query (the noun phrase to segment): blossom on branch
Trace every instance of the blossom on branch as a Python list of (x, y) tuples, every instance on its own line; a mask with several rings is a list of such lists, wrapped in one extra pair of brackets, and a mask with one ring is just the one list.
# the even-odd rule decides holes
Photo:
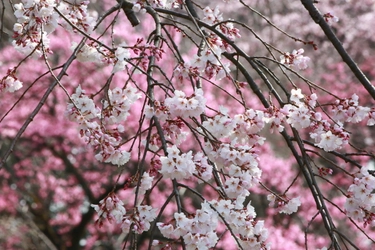
[(49, 46), (49, 40), (48, 35), (54, 31), (58, 25), (57, 21), (58, 17), (57, 13), (53, 10), (57, 3), (53, 0), (41, 0), (39, 1), (22, 1), (21, 3), (13, 5), (15, 10), (14, 14), (17, 18), (17, 22), (14, 26), (14, 38), (13, 45), (18, 51), (24, 54), (28, 54), (35, 53), (36, 56), (41, 56), (44, 52), (51, 53)]
[(204, 112), (205, 108), (206, 102), (202, 89), (197, 88), (194, 94), (188, 97), (186, 95), (184, 92), (177, 90), (174, 91), (174, 96), (170, 98), (170, 97), (166, 98), (165, 102), (165, 106), (168, 107), (171, 117), (180, 117), (182, 118), (197, 117)]
[(300, 198), (299, 197), (293, 198), (292, 199), (288, 198), (284, 195), (281, 197), (282, 196), (277, 196), (273, 194), (269, 194), (267, 197), (267, 200), (270, 201), (270, 205), (272, 206), (276, 205), (276, 207), (280, 209), (279, 212), (280, 213), (291, 214), (297, 212), (298, 208), (301, 204)]
[[(14, 5), (15, 12), (14, 13), (17, 19), (17, 23), (13, 26), (14, 34), (14, 39), (13, 44), (18, 51), (25, 54), (29, 54), (33, 53), (37, 56), (40, 56), (44, 53), (52, 53), (49, 46), (50, 43), (49, 36), (57, 27), (59, 23), (61, 25), (67, 30), (74, 32), (79, 29), (89, 34), (92, 32), (95, 24), (95, 18), (89, 15), (87, 11), (87, 6), (90, 1), (81, 1), (79, 2), (71, 0), (67, 1), (58, 1), (50, 0), (24, 1)], [(61, 18), (55, 9), (56, 7), (65, 18), (68, 19), (68, 22)]]
[(98, 205), (92, 204), (91, 207), (93, 207), (98, 214), (99, 218), (97, 222), (101, 227), (103, 224), (103, 220), (106, 219), (110, 222), (114, 221), (118, 224), (122, 223), (123, 217), (126, 213), (126, 210), (124, 206), (124, 203), (120, 200), (118, 198), (114, 193), (110, 193), (107, 197), (100, 201)]
[(320, 136), (320, 142), (317, 144), (315, 144), (327, 152), (332, 151), (338, 148), (340, 148), (343, 143), (343, 140), (336, 135), (332, 134), (332, 131), (327, 131), (329, 132), (323, 133)]
[[(89, 14), (87, 8), (89, 1), (83, 1), (69, 0), (67, 1), (61, 1), (58, 7), (58, 9), (70, 23), (67, 22), (63, 19), (60, 23), (65, 29), (71, 32), (77, 32), (76, 28), (80, 29), (88, 34), (91, 34), (95, 25), (95, 17)], [(72, 23), (75, 27), (71, 26)]]
[[(115, 165), (120, 166), (126, 164), (130, 159), (130, 153), (121, 149), (121, 139), (120, 132), (124, 132), (125, 128), (119, 123), (126, 121), (131, 107), (140, 96), (135, 88), (129, 86), (124, 89), (116, 88), (108, 90), (108, 96), (109, 100), (104, 101), (103, 110), (101, 110), (97, 107), (92, 99), (86, 95), (84, 90), (79, 86), (71, 97), (72, 102), (67, 105), (66, 115), (68, 116), (71, 121), (77, 122), (80, 126), (80, 133), (87, 143), (95, 149), (101, 150), (94, 156), (98, 161), (105, 162), (109, 162)], [(102, 117), (100, 125), (95, 119), (99, 119), (97, 118)], [(111, 129), (114, 124), (116, 127)]]
[(128, 62), (127, 61), (130, 57), (130, 53), (129, 49), (125, 48), (121, 47), (123, 46), (125, 47), (126, 45), (125, 43), (121, 43), (117, 48), (115, 52), (116, 62), (112, 71), (112, 73), (115, 73), (119, 71), (124, 70)]
[[(363, 127), (375, 125), (375, 108), (361, 106), (359, 101), (370, 104), (374, 101), (366, 96), (369, 89), (356, 85), (345, 67), (326, 51), (312, 56), (320, 62), (314, 69), (315, 83), (307, 79), (311, 70), (304, 75), (291, 69), (307, 69), (310, 60), (301, 49), (283, 53), (277, 62), (273, 53), (286, 46), (281, 36), (316, 49), (315, 41), (304, 41), (290, 34), (297, 32), (298, 37), (316, 37), (325, 49), (325, 40), (299, 15), (285, 12), (301, 3), (294, 1), (287, 5), (274, 0), (271, 11), (257, 10), (265, 4), (251, 4), (236, 0), (211, 1), (215, 6), (205, 7), (205, 1), (161, 0), (94, 1), (82, 0), (21, 0), (13, 7), (17, 20), (13, 27), (15, 48), (26, 55), (12, 56), (14, 49), (2, 48), (4, 60), (0, 60), (0, 67), (5, 71), (12, 65), (0, 82), (0, 93), (4, 95), (0, 121), (1, 143), (10, 148), (0, 162), (0, 184), (4, 195), (0, 197), (1, 222), (10, 218), (13, 224), (18, 206), (32, 212), (38, 221), (38, 214), (49, 214), (42, 224), (52, 230), (50, 235), (61, 235), (65, 242), (50, 238), (57, 248), (91, 249), (105, 241), (124, 244), (123, 248), (151, 247), (161, 249), (183, 248), (190, 249), (270, 249), (271, 243), (279, 249), (320, 248), (324, 246), (346, 245), (346, 225), (340, 221), (345, 214), (348, 223), (361, 222), (365, 226), (375, 226), (375, 176), (370, 163), (373, 156), (373, 131)], [(350, 42), (348, 48), (364, 58), (365, 72), (371, 80), (374, 75), (371, 53), (362, 46), (364, 40), (338, 29), (338, 36)], [(362, 243), (361, 232), (372, 241), (375, 235), (372, 228), (364, 230), (357, 227), (352, 245)], [(373, 17), (362, 15), (356, 32), (367, 35), (371, 44), (371, 30), (364, 21)], [(98, 225), (115, 222), (100, 229), (82, 224), (95, 209)], [(142, 23), (136, 29), (127, 12), (136, 12)], [(326, 221), (326, 234), (305, 228), (320, 228), (320, 219)], [(330, 12), (322, 17), (330, 24), (339, 20)], [(6, 232), (0, 239), (0, 248), (13, 249), (2, 244), (2, 238), (13, 240)], [(24, 85), (28, 85), (24, 93), (4, 96), (20, 89)], [(301, 27), (289, 25), (296, 15)], [(76, 128), (60, 115), (63, 111)], [(96, 21), (96, 11), (90, 12), (91, 6), (101, 14)], [(270, 190), (285, 190), (280, 196)], [(264, 206), (266, 196), (272, 206)], [(368, 6), (362, 5), (360, 9), (365, 13)], [(371, 246), (358, 245), (362, 250)], [(90, 213), (88, 201), (93, 202)], [(224, 18), (229, 13), (234, 19)], [(289, 18), (276, 18), (281, 14)], [(298, 193), (294, 198), (286, 196)], [(9, 154), (15, 155), (8, 161)]]
[(175, 144), (171, 147), (167, 148), (168, 155), (160, 157), (160, 159), (162, 166), (161, 170), (159, 171), (163, 176), (163, 178), (169, 178), (178, 180), (187, 179), (191, 177), (195, 174), (202, 178), (203, 180), (207, 181), (211, 178), (211, 174), (212, 168), (207, 162), (207, 158), (200, 153), (196, 154), (193, 158), (192, 151), (182, 154)]
[(324, 20), (330, 25), (339, 21), (339, 18), (332, 13), (334, 12), (327, 12), (329, 13), (325, 13), (323, 16)]
[(298, 69), (303, 70), (307, 68), (310, 60), (310, 58), (302, 55), (304, 52), (303, 48), (298, 50), (293, 50), (292, 53), (287, 52), (280, 56), (280, 63), (289, 66), (296, 66)]
[[(102, 64), (104, 60), (103, 52), (102, 51), (101, 52), (99, 47), (92, 43), (88, 44), (84, 44), (78, 52), (77, 55), (77, 60), (80, 62), (93, 62), (97, 63)], [(73, 50), (77, 47), (77, 43), (73, 42), (71, 48), (71, 50)]]
[(157, 209), (152, 207), (153, 206), (145, 205), (139, 205), (135, 207), (133, 214), (132, 214), (125, 216), (122, 222), (121, 228), (124, 233), (128, 233), (131, 231), (140, 234), (144, 232), (149, 230), (151, 226), (151, 222), (156, 218), (157, 214)]
[(375, 177), (370, 172), (370, 165), (362, 167), (360, 171), (357, 173), (353, 183), (348, 189), (348, 195), (346, 201), (344, 205), (345, 211), (348, 216), (360, 222), (363, 222), (365, 228), (368, 225), (374, 225), (375, 221), (375, 215), (374, 211), (375, 205), (375, 194), (372, 192), (375, 188)]
[(9, 75), (0, 80), (0, 92), (10, 92), (12, 93), (22, 88), (23, 84), (23, 83), (13, 76), (11, 76)]

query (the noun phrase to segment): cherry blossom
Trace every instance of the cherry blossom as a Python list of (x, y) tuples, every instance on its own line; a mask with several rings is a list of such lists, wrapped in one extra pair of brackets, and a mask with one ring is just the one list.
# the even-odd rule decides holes
[(152, 176), (147, 172), (145, 172), (142, 176), (141, 181), (141, 185), (139, 187), (139, 194), (141, 195), (145, 194), (146, 191), (150, 189), (151, 189), (154, 177)]
[[(65, 20), (61, 22), (65, 29), (72, 32), (77, 28), (81, 29), (88, 34), (92, 33), (95, 23), (95, 17), (89, 15), (87, 8), (89, 1), (79, 1), (69, 0), (65, 2), (61, 1), (57, 9), (64, 15), (64, 17), (68, 19), (70, 23), (66, 23)], [(71, 25), (72, 24), (76, 27), (72, 27)]]
[(175, 145), (167, 149), (168, 155), (167, 157), (160, 157), (162, 165), (162, 169), (160, 171), (164, 178), (170, 178), (178, 180), (187, 179), (191, 177), (195, 171), (195, 165), (193, 159), (192, 152), (190, 151), (186, 154), (181, 154), (178, 148)]
[(126, 46), (126, 44), (122, 44), (116, 49), (115, 55), (117, 59), (117, 62), (116, 62), (114, 67), (112, 73), (115, 73), (119, 71), (124, 70), (126, 65), (127, 65), (127, 61), (126, 60), (130, 57), (130, 53), (128, 49), (121, 47), (120, 46)]
[(100, 201), (98, 205), (91, 205), (95, 210), (98, 214), (99, 218), (97, 222), (101, 227), (103, 224), (103, 220), (106, 219), (111, 222), (114, 220), (118, 224), (122, 222), (123, 218), (123, 217), (126, 213), (126, 210), (124, 206), (124, 203), (120, 200), (118, 198), (115, 194), (112, 193), (104, 199)]
[(129, 233), (130, 230), (139, 234), (150, 229), (151, 225), (151, 222), (156, 218), (157, 214), (157, 209), (147, 205), (139, 205), (134, 209), (134, 213), (130, 215), (125, 216), (122, 222), (121, 227), (122, 231), (125, 233)]
[[(77, 60), (81, 62), (90, 62), (101, 63), (104, 61), (104, 57), (101, 50), (94, 44), (84, 44), (78, 52), (77, 55)], [(73, 50), (77, 47), (77, 43), (73, 42), (71, 48)]]
[(171, 98), (165, 98), (165, 105), (169, 110), (170, 114), (172, 118), (177, 116), (183, 118), (193, 117), (197, 117), (204, 112), (205, 108), (206, 101), (203, 95), (203, 91), (200, 89), (196, 89), (194, 95), (187, 97), (184, 92), (177, 90), (174, 92), (174, 96)]
[(332, 23), (337, 23), (339, 20), (340, 19), (336, 16), (335, 16), (333, 12), (327, 12), (329, 13), (325, 13), (323, 16), (325, 21), (330, 25), (334, 24)]
[(348, 189), (349, 194), (344, 206), (347, 215), (352, 218), (363, 223), (365, 227), (370, 224), (372, 225), (375, 218), (375, 214), (372, 209), (375, 207), (375, 195), (372, 193), (375, 187), (375, 178), (369, 171), (369, 166), (364, 166), (357, 174), (353, 184)]
[[(130, 153), (120, 148), (121, 137), (119, 136), (119, 132), (124, 130), (123, 126), (118, 123), (121, 122), (126, 121), (131, 105), (140, 97), (135, 88), (129, 87), (123, 90), (119, 88), (116, 88), (108, 92), (109, 102), (105, 101), (104, 104), (104, 108), (102, 111), (95, 105), (93, 100), (86, 95), (84, 89), (83, 91), (80, 86), (76, 89), (76, 93), (71, 96), (72, 103), (68, 103), (66, 114), (70, 120), (77, 122), (80, 126), (80, 133), (87, 143), (91, 145), (93, 148), (101, 150), (94, 156), (98, 161), (109, 162), (115, 165), (122, 166), (130, 160)], [(109, 129), (103, 126), (105, 124), (110, 125), (117, 124), (117, 128), (113, 129)], [(93, 120), (101, 117), (103, 115), (102, 125)]]
[(277, 196), (273, 194), (269, 194), (267, 197), (267, 198), (270, 202), (271, 207), (272, 206), (276, 205), (279, 209), (279, 213), (291, 214), (297, 212), (298, 208), (301, 204), (300, 198), (298, 197), (290, 199), (283, 196), (284, 197)]
[(49, 0), (44, 0), (40, 1), (24, 1), (18, 4), (15, 4), (15, 15), (17, 18), (17, 22), (14, 26), (13, 30), (15, 31), (13, 44), (17, 50), (25, 54), (29, 54), (33, 53), (38, 56), (42, 56), (43, 50), (50, 53), (49, 46), (49, 40), (48, 35), (55, 30), (58, 24), (57, 21), (57, 13), (53, 10), (56, 5), (55, 1)]
[[(375, 215), (375, 178), (372, 164), (373, 132), (367, 127), (375, 124), (372, 87), (364, 76), (374, 79), (372, 48), (374, 40), (371, 31), (373, 2), (330, 5), (329, 1), (315, 6), (332, 10), (322, 16), (330, 26), (340, 18), (334, 30), (340, 40), (348, 53), (327, 43), (333, 36), (324, 34), (312, 19), (308, 19), (310, 10), (301, 15), (301, 3), (297, 1), (287, 5), (274, 1), (271, 10), (263, 4), (252, 4), (241, 1), (219, 1), (208, 7), (201, 1), (159, 0), (130, 0), (126, 2), (71, 0), (62, 1), (42, 0), (24, 0), (14, 5), (13, 48), (3, 46), (0, 67), (4, 71), (0, 84), (2, 99), (0, 127), (5, 156), (0, 162), (1, 180), (0, 210), (12, 224), (22, 224), (27, 229), (19, 242), (16, 237), (0, 236), (0, 249), (18, 249), (35, 230), (53, 245), (44, 248), (94, 249), (103, 243), (117, 249), (128, 248), (185, 249), (237, 248), (246, 249), (289, 249), (334, 247), (350, 244), (359, 249), (371, 248)], [(349, 64), (337, 58), (334, 49), (352, 55), (358, 63)], [(129, 21), (129, 14), (135, 14), (142, 22), (135, 28)], [(283, 53), (292, 44), (300, 49)], [(358, 15), (359, 22), (355, 23), (347, 16)], [(4, 18), (5, 31), (13, 29)], [(303, 72), (294, 71), (307, 69), (311, 60), (315, 66)], [(274, 59), (281, 53), (280, 62)], [(355, 31), (349, 32), (351, 26), (356, 27)], [(25, 92), (17, 93), (24, 86)]]
[(0, 83), (0, 91), (11, 92), (11, 93), (16, 91), (22, 88), (23, 84), (23, 83), (13, 76), (8, 76), (4, 78), (3, 78)]
[(293, 50), (292, 53), (287, 52), (280, 56), (280, 63), (289, 66), (295, 66), (302, 70), (306, 69), (310, 60), (310, 58), (302, 55), (304, 53), (304, 49), (300, 49), (298, 50)]

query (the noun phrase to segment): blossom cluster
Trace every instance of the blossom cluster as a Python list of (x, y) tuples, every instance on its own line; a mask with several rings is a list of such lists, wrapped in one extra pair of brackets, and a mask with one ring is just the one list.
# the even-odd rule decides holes
[[(14, 32), (14, 39), (13, 44), (17, 50), (25, 54), (29, 54), (33, 53), (37, 56), (41, 56), (45, 52), (52, 53), (49, 47), (50, 41), (48, 35), (52, 33), (57, 27), (59, 23), (67, 29), (67, 30), (72, 31), (77, 28), (90, 33), (93, 29), (95, 22), (94, 18), (89, 15), (87, 11), (87, 6), (90, 1), (77, 1), (73, 0), (63, 1), (59, 1), (59, 5), (57, 7), (57, 1), (53, 0), (40, 0), (36, 1), (24, 0), (22, 2), (14, 5), (15, 10), (14, 15), (16, 16), (17, 20), (13, 28)], [(60, 22), (60, 16), (55, 10), (56, 6), (60, 13), (71, 23)], [(76, 25), (73, 29), (72, 25)]]
[(209, 249), (215, 246), (218, 240), (218, 236), (217, 236), (215, 231), (218, 223), (217, 214), (212, 210), (207, 202), (202, 203), (202, 208), (197, 210), (194, 217), (189, 218), (183, 213), (175, 213), (174, 218), (176, 222), (175, 228), (172, 224), (166, 224), (159, 222), (157, 225), (161, 233), (166, 237), (172, 239), (177, 239), (182, 236), (186, 245), (186, 249)]
[[(90, 2), (86, 0), (69, 0), (65, 1), (61, 1), (58, 7), (58, 9), (70, 23), (65, 22), (65, 20), (60, 23), (67, 31), (75, 32), (77, 28), (87, 33), (87, 34), (91, 34), (94, 28), (96, 17), (88, 15), (87, 6)], [(73, 24), (74, 26), (70, 25)]]
[(261, 171), (258, 165), (258, 156), (256, 152), (256, 145), (262, 145), (265, 139), (257, 134), (264, 126), (263, 115), (265, 114), (261, 111), (256, 111), (251, 109), (247, 110), (242, 114), (236, 114), (233, 118), (228, 115), (227, 110), (221, 108), (220, 113), (202, 123), (202, 127), (198, 130), (213, 141), (205, 143), (205, 150), (210, 160), (215, 163), (218, 168), (223, 171), (227, 177), (224, 185), (224, 189), (229, 198), (235, 198), (241, 195), (249, 195), (248, 189), (258, 182), (261, 176)]
[(257, 133), (261, 131), (264, 127), (265, 123), (265, 115), (263, 111), (259, 110), (248, 109), (243, 113), (234, 115), (233, 118), (228, 115), (228, 110), (223, 107), (220, 107), (219, 113), (212, 118), (208, 118), (202, 123), (202, 127), (201, 132), (211, 139), (221, 139), (225, 141), (229, 141), (233, 144), (238, 143), (244, 143), (248, 145), (255, 145), (257, 144), (262, 145), (264, 141), (264, 138), (259, 136)]
[(144, 172), (141, 179), (141, 184), (140, 184), (138, 189), (138, 193), (140, 196), (145, 194), (147, 190), (151, 189), (154, 176), (149, 176), (151, 175), (147, 172)]
[(230, 71), (229, 67), (229, 63), (224, 63), (221, 59), (221, 53), (225, 52), (225, 48), (220, 38), (207, 38), (211, 48), (206, 48), (202, 51), (201, 55), (195, 55), (190, 62), (186, 62), (177, 66), (175, 70), (175, 73), (178, 79), (182, 82), (184, 78), (192, 77), (196, 78), (202, 75), (210, 79), (215, 78), (216, 80), (220, 80), (224, 78)]
[[(198, 118), (204, 111), (206, 107), (206, 101), (201, 88), (197, 88), (193, 95), (187, 96), (183, 91), (175, 90), (174, 95), (165, 99), (164, 102), (154, 101), (152, 106), (146, 105), (144, 113), (146, 118), (150, 119), (155, 116), (162, 125), (165, 137), (171, 140), (177, 146), (186, 139), (187, 132), (183, 131), (184, 125), (183, 119), (192, 118)], [(149, 142), (150, 150), (157, 150), (160, 146), (159, 134), (154, 134)]]
[(22, 88), (23, 84), (22, 82), (18, 80), (18, 79), (15, 75), (15, 70), (13, 69), (9, 69), (7, 75), (1, 79), (0, 84), (0, 92), (14, 92)]
[(160, 172), (163, 176), (163, 178), (167, 178), (179, 180), (185, 179), (189, 179), (194, 174), (198, 176), (203, 180), (207, 181), (211, 178), (212, 172), (212, 166), (207, 162), (208, 158), (201, 153), (197, 153), (193, 158), (192, 151), (182, 154), (175, 144), (171, 147), (167, 148), (168, 156), (159, 157), (162, 165)]
[(234, 27), (233, 23), (229, 21), (223, 23), (224, 19), (218, 7), (214, 8), (216, 9), (212, 9), (208, 6), (203, 9), (204, 18), (202, 20), (211, 25), (220, 24), (215, 28), (219, 30), (226, 36), (231, 40), (235, 40), (236, 38), (240, 38), (241, 36), (238, 29)]
[(174, 118), (178, 116), (182, 118), (197, 117), (205, 111), (206, 100), (203, 95), (203, 89), (197, 88), (192, 96), (187, 97), (183, 91), (175, 90), (173, 97), (169, 97), (165, 99), (165, 106), (169, 109), (170, 118)]
[(264, 243), (268, 236), (268, 231), (264, 227), (264, 222), (259, 220), (255, 220), (256, 214), (253, 207), (250, 203), (246, 206), (243, 205), (244, 200), (244, 196), (240, 196), (236, 201), (226, 200), (218, 200), (206, 201), (201, 204), (201, 208), (196, 211), (194, 216), (188, 217), (183, 213), (174, 213), (176, 225), (168, 224), (159, 222), (157, 225), (163, 236), (172, 239), (183, 237), (187, 249), (209, 249), (215, 246), (218, 240), (217, 232), (217, 228), (220, 222), (226, 223), (233, 235), (244, 249), (269, 249), (270, 246)]
[[(76, 55), (76, 59), (80, 62), (89, 62), (102, 63), (104, 60), (104, 55), (105, 51), (94, 43), (85, 43), (80, 49)], [(71, 50), (77, 49), (76, 48), (78, 44), (75, 42), (73, 42), (71, 48)]]
[(149, 230), (151, 226), (151, 222), (157, 217), (157, 211), (158, 209), (148, 205), (140, 205), (135, 207), (133, 214), (125, 216), (122, 222), (121, 228), (124, 233), (129, 233), (131, 229), (135, 233), (141, 234), (141, 233)]
[(124, 204), (114, 193), (110, 193), (107, 197), (100, 201), (98, 205), (91, 204), (91, 208), (92, 206), (98, 214), (99, 218), (97, 222), (101, 227), (103, 224), (103, 220), (106, 219), (111, 222), (114, 221), (118, 224), (122, 222), (123, 218), (123, 217), (126, 213), (126, 208), (125, 210)]
[(139, 205), (135, 207), (132, 214), (127, 214), (125, 209), (124, 204), (114, 193), (110, 193), (107, 197), (100, 201), (98, 205), (94, 204), (91, 205), (95, 210), (98, 214), (99, 218), (96, 222), (99, 226), (103, 226), (103, 220), (107, 219), (110, 223), (114, 221), (117, 224), (121, 224), (121, 228), (125, 234), (131, 230), (139, 234), (150, 229), (151, 223), (157, 216), (157, 209), (151, 207), (147, 205)]
[(344, 205), (345, 211), (348, 216), (354, 219), (364, 223), (364, 226), (369, 225), (373, 226), (375, 221), (375, 215), (374, 211), (375, 207), (375, 194), (372, 192), (375, 188), (375, 176), (371, 172), (369, 166), (363, 166), (360, 171), (356, 176), (353, 183), (348, 190), (348, 197)]
[[(129, 58), (130, 60), (131, 54), (130, 49), (126, 48), (127, 46), (125, 42), (123, 42), (116, 47), (114, 53), (92, 42), (91, 43), (85, 44), (81, 47), (77, 54), (77, 60), (81, 62), (93, 62), (98, 64), (102, 64), (107, 63), (105, 64), (113, 65), (112, 73), (114, 74), (125, 69), (125, 68), (128, 63)], [(77, 47), (77, 43), (73, 43), (71, 49), (73, 50)]]
[(310, 58), (302, 55), (304, 52), (303, 48), (298, 50), (293, 50), (292, 53), (287, 52), (280, 56), (280, 62), (288, 66), (295, 66), (299, 69), (303, 70), (307, 68), (310, 60)]
[(241, 195), (245, 196), (249, 194), (249, 190), (253, 185), (258, 183), (261, 176), (261, 171), (258, 165), (258, 158), (253, 148), (247, 145), (233, 145), (222, 143), (217, 150), (207, 147), (206, 150), (208, 152), (210, 160), (216, 163), (219, 169), (223, 169), (228, 176), (225, 182), (224, 189), (226, 193), (229, 198), (235, 198)]
[[(95, 105), (94, 101), (85, 94), (84, 90), (79, 86), (71, 97), (72, 102), (68, 104), (66, 114), (70, 120), (79, 123), (80, 134), (86, 141), (90, 145), (95, 149), (99, 149), (99, 153), (94, 157), (99, 161), (108, 162), (119, 166), (124, 164), (130, 160), (130, 153), (120, 148), (122, 139), (120, 135), (125, 129), (121, 123), (127, 119), (131, 105), (140, 97), (135, 88), (129, 87), (124, 89), (116, 88), (108, 91), (108, 100), (104, 100), (104, 107), (102, 111)], [(102, 119), (100, 123), (96, 122), (98, 118)]]
[(244, 204), (245, 200), (245, 196), (238, 196), (234, 201), (224, 200), (217, 201), (215, 200), (211, 201), (210, 203), (215, 210), (221, 215), (220, 218), (228, 224), (228, 226), (236, 236), (240, 245), (245, 249), (270, 249), (271, 245), (269, 243), (265, 243), (268, 237), (268, 231), (264, 225), (264, 221), (256, 219), (256, 213), (254, 207), (249, 203), (245, 206)]
[(351, 98), (339, 100), (337, 100), (331, 105), (332, 107), (330, 117), (332, 117), (334, 124), (332, 125), (328, 120), (324, 119), (322, 114), (315, 109), (317, 99), (317, 95), (314, 93), (309, 96), (303, 95), (300, 89), (293, 89), (291, 92), (291, 96), (290, 100), (293, 104), (286, 104), (283, 108), (277, 115), (282, 120), (286, 118), (286, 122), (296, 129), (307, 128), (311, 128), (310, 137), (315, 140), (315, 145), (323, 149), (328, 152), (338, 149), (348, 143), (350, 136), (343, 126), (344, 122), (358, 123), (368, 117), (367, 125), (373, 125), (373, 116), (374, 110), (370, 108), (359, 106), (358, 101), (358, 96), (354, 94)]
[(297, 212), (298, 208), (301, 204), (300, 198), (298, 197), (290, 199), (284, 195), (282, 196), (277, 196), (273, 194), (269, 194), (267, 197), (267, 200), (270, 201), (270, 205), (273, 206), (277, 205), (275, 206), (280, 209), (279, 210), (280, 213), (291, 214)]
[(54, 31), (58, 24), (57, 20), (58, 16), (54, 9), (56, 6), (56, 1), (52, 0), (28, 1), (25, 0), (20, 3), (14, 5), (15, 10), (14, 14), (17, 20), (13, 28), (14, 32), (14, 39), (13, 43), (16, 49), (22, 53), (29, 54), (33, 52), (39, 56), (43, 54), (43, 51), (49, 52), (49, 39), (47, 35)]
[[(341, 123), (347, 122), (354, 123), (358, 123), (360, 122), (368, 116), (370, 116), (369, 111), (370, 113), (372, 108), (359, 106), (359, 97), (355, 94), (354, 94), (349, 98), (338, 100), (336, 100), (332, 107), (333, 119)], [(371, 125), (371, 121), (370, 120), (367, 124), (367, 125)]]
[(284, 121), (296, 129), (309, 128), (313, 131), (310, 132), (310, 137), (315, 140), (315, 145), (327, 151), (332, 151), (340, 148), (344, 145), (348, 143), (349, 137), (349, 133), (345, 131), (341, 122), (337, 122), (332, 126), (327, 120), (323, 119), (322, 114), (314, 109), (316, 105), (317, 95), (314, 93), (309, 96), (305, 97), (302, 93), (300, 89), (292, 89), (290, 100), (292, 104), (287, 104), (281, 109), (275, 109), (277, 108), (270, 109), (266, 116), (266, 122), (273, 124), (276, 122), (274, 126), (279, 128), (279, 132), (283, 130), (284, 126), (280, 125)]
[(98, 205), (94, 204), (91, 205), (95, 210), (98, 214), (99, 218), (98, 218), (97, 222), (99, 226), (103, 225), (103, 220), (106, 219), (111, 223), (114, 220), (116, 224), (121, 224), (121, 228), (123, 232), (127, 233), (131, 230), (139, 234), (150, 229), (150, 223), (156, 218), (157, 214), (157, 209), (147, 205), (141, 205), (142, 199), (140, 196), (143, 196), (147, 190), (151, 189), (154, 176), (153, 178), (147, 171), (142, 175), (141, 182), (139, 189), (135, 188), (133, 192), (138, 192), (139, 198), (137, 204), (131, 213), (126, 213), (125, 205), (114, 193), (110, 193), (107, 197), (100, 201)]
[[(147, 106), (145, 112), (145, 117), (151, 118), (155, 113), (155, 117), (159, 118), (162, 123), (162, 128), (164, 133), (164, 137), (170, 141), (175, 145), (178, 146), (187, 139), (188, 132), (184, 130), (185, 124), (181, 118), (177, 117), (174, 119), (168, 119), (168, 109), (164, 106), (159, 103), (160, 102), (154, 101), (155, 105), (153, 107)], [(157, 151), (161, 146), (160, 134), (154, 133), (148, 142), (149, 146), (149, 149), (153, 151)], [(146, 144), (146, 142), (143, 143)]]
[(112, 90), (110, 88), (108, 91), (108, 100), (105, 100), (103, 106), (103, 117), (106, 123), (111, 125), (114, 124), (118, 124), (124, 121), (126, 121), (131, 107), (141, 96), (137, 91), (137, 89), (129, 86), (124, 89), (117, 87)]
[(182, 0), (166, 0), (150, 1), (150, 2), (143, 0), (130, 0), (129, 2), (133, 4), (133, 6), (132, 10), (136, 12), (146, 12), (145, 6), (150, 5), (153, 7), (166, 8), (164, 9), (178, 8), (181, 6), (182, 2)]
[[(77, 60), (81, 62), (93, 62), (102, 65), (104, 64), (113, 66), (112, 74), (122, 71), (127, 67), (129, 67), (129, 61), (133, 59), (132, 54), (136, 57), (138, 61), (137, 66), (133, 66), (138, 73), (141, 70), (147, 71), (148, 59), (151, 56), (155, 57), (156, 60), (161, 60), (164, 53), (165, 53), (163, 49), (147, 43), (143, 45), (143, 39), (138, 39), (133, 46), (129, 46), (126, 42), (122, 42), (111, 49), (98, 44), (95, 42), (91, 42), (83, 44), (83, 45), (77, 53)], [(73, 50), (77, 48), (77, 43), (73, 42), (71, 48)]]

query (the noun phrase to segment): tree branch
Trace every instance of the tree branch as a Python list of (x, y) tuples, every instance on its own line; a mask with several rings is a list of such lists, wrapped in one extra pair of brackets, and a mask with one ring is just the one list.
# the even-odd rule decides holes
[(300, 0), (306, 9), (309, 13), (311, 17), (321, 28), (325, 34), (342, 58), (343, 60), (348, 66), (356, 77), (361, 83), (372, 97), (375, 101), (375, 88), (354, 61), (342, 45), (341, 41), (337, 37), (332, 30), (319, 11), (314, 5), (312, 0)]

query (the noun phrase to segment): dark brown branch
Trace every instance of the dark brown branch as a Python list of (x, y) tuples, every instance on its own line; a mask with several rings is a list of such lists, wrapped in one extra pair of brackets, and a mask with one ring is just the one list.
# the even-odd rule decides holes
[(306, 9), (309, 13), (311, 17), (321, 28), (327, 37), (331, 42), (344, 61), (348, 66), (357, 78), (365, 88), (375, 101), (375, 88), (364, 74), (357, 65), (342, 45), (340, 41), (336, 36), (317, 8), (315, 6), (312, 0), (300, 0)]
[(133, 4), (127, 1), (123, 0), (116, 0), (120, 5), (120, 6), (124, 12), (127, 18), (133, 27), (134, 27), (140, 24), (140, 20), (137, 17), (132, 9), (133, 8)]
[(323, 221), (323, 223), (331, 239), (334, 249), (341, 249), (334, 231), (335, 227), (331, 217), (328, 209), (325, 203), (324, 198), (318, 185), (311, 166), (302, 141), (296, 129), (293, 128), (294, 138), (295, 136), (299, 148), (302, 153), (302, 157), (300, 157), (285, 130), (282, 133), (282, 134), (293, 154), (307, 182), (316, 204)]

